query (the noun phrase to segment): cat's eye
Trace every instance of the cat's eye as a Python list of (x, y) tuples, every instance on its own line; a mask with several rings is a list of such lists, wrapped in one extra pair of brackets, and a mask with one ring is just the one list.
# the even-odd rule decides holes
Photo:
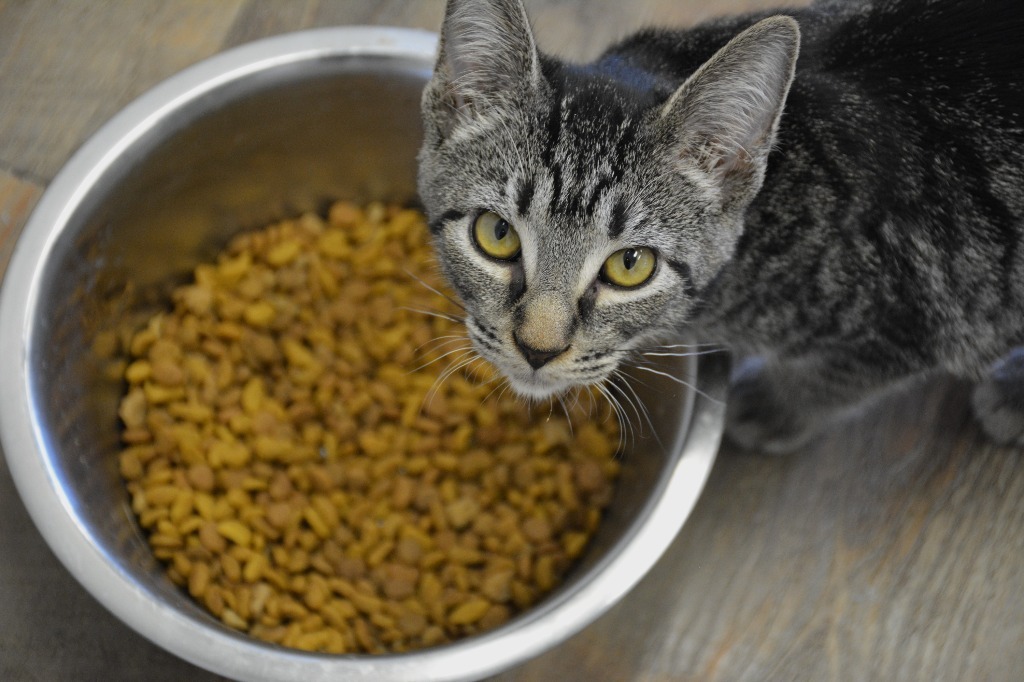
[(645, 247), (632, 247), (617, 251), (607, 258), (603, 265), (600, 273), (603, 280), (608, 283), (619, 287), (630, 288), (638, 286), (648, 281), (655, 271), (656, 257), (654, 251)]
[(519, 255), (521, 247), (519, 235), (509, 222), (495, 213), (488, 211), (483, 213), (475, 220), (472, 233), (476, 244), (485, 255), (501, 260), (512, 260)]

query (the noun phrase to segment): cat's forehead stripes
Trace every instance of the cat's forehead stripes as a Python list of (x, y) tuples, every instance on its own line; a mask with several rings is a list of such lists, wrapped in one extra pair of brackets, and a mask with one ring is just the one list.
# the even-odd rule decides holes
[(620, 197), (613, 205), (610, 219), (608, 227), (608, 233), (611, 238), (616, 238), (620, 236), (624, 230), (627, 224), (627, 208)]
[(535, 179), (531, 176), (521, 182), (516, 193), (516, 205), (519, 215), (526, 215), (530, 208), (536, 189)]
[[(609, 190), (621, 183), (624, 174), (635, 162), (636, 145), (649, 97), (637, 96), (632, 84), (605, 77), (596, 79), (585, 67), (551, 66), (545, 70), (548, 102), (543, 115), (536, 122), (540, 167), (551, 186), (547, 209), (549, 215), (563, 215), (572, 219), (586, 219), (592, 216)], [(621, 211), (609, 229), (620, 232), (625, 211)]]

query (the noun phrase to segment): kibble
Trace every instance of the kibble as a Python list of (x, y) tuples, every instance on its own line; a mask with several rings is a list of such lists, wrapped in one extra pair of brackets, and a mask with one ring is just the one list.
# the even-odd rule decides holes
[(528, 406), (495, 386), (498, 379), (481, 360), (456, 368), (469, 346), (454, 307), (436, 280), (423, 215), (410, 209), (338, 202), (325, 220), (310, 214), (236, 237), (216, 261), (196, 267), (193, 281), (172, 293), (173, 310), (156, 316), (125, 343), (130, 354), (120, 370), (129, 386), (119, 408), (125, 445), (119, 460), (135, 512), (157, 557), (166, 562), (168, 576), (228, 626), (282, 646), (329, 653), (406, 651), (432, 646), (497, 627), (550, 591), (585, 548), (611, 495), (619, 435), (608, 406), (583, 397), (568, 414)]

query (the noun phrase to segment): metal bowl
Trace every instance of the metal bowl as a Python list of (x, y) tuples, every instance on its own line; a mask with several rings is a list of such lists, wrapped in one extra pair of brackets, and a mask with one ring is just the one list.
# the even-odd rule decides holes
[(241, 230), (304, 211), (320, 209), (331, 199), (415, 201), (415, 156), (420, 139), (419, 96), (433, 65), (436, 36), (419, 31), (371, 28), (337, 28), (296, 33), (249, 44), (195, 65), (145, 94), (112, 119), (74, 155), (43, 196), (19, 239), (0, 293), (0, 375), (5, 389), (0, 409), (3, 448), (21, 496), (44, 538), (69, 571), (109, 610), (159, 646), (216, 673), (244, 680), (471, 680), (509, 668), (566, 639), (602, 614), (640, 580), (674, 538), (692, 509), (712, 465), (722, 427), (723, 367), (691, 358), (678, 359), (670, 370), (694, 386), (691, 391), (669, 381), (637, 383), (637, 392), (650, 408), (650, 423), (636, 426), (647, 434), (626, 452), (615, 498), (589, 550), (560, 588), (501, 628), (449, 645), (402, 655), (315, 655), (265, 644), (225, 627), (165, 577), (132, 513), (116, 466), (119, 446), (117, 406), (123, 386), (106, 372), (100, 341), (131, 320)]

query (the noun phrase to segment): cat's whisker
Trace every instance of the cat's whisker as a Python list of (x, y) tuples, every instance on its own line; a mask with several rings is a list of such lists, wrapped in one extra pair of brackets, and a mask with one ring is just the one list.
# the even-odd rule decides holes
[(436, 348), (440, 348), (445, 345), (452, 343), (456, 340), (470, 341), (468, 335), (464, 334), (453, 334), (451, 335), (445, 335), (433, 338), (416, 347), (414, 350), (417, 353), (425, 349), (432, 344), (436, 344)]
[(501, 378), (498, 374), (492, 373), (491, 377), (482, 382), (480, 374), (489, 364), (486, 359), (476, 353), (475, 364), (466, 371), (480, 385), (485, 385), (496, 382)]
[(411, 374), (421, 370), (454, 354), (459, 352), (474, 351), (471, 344), (448, 350), (437, 357), (430, 360), (408, 371), (407, 373)]
[(686, 352), (657, 352), (651, 351), (643, 352), (639, 353), (644, 356), (659, 357), (695, 357), (709, 355), (717, 353), (726, 352), (726, 349), (711, 349), (707, 350), (703, 350)]
[(695, 344), (672, 344), (649, 346), (643, 346), (627, 349), (615, 349), (615, 352), (647, 354), (660, 352), (665, 353), (679, 352), (692, 353), (701, 353), (728, 352), (729, 348), (721, 344), (709, 343), (697, 343)]
[[(642, 415), (641, 413), (642, 402), (630, 385), (629, 379), (619, 370), (617, 369), (612, 371), (612, 377), (617, 380), (610, 382), (610, 387), (618, 390), (628, 405), (632, 407), (637, 417), (638, 421), (644, 421), (647, 416), (645, 408)], [(624, 386), (630, 390), (630, 394), (627, 394)], [(652, 426), (648, 417), (646, 420), (653, 430)], [(644, 436), (641, 429), (640, 436)], [(641, 422), (640, 427), (642, 429), (642, 423)]]
[(612, 406), (612, 411), (616, 418), (619, 430), (619, 448), (621, 449), (625, 441), (628, 422), (625, 418), (623, 409), (619, 401), (604, 384), (594, 384), (595, 388), (608, 402)]
[(501, 391), (495, 401), (500, 401), (501, 397), (508, 388), (509, 384), (508, 380), (502, 376), (496, 375), (493, 380), (497, 382), (495, 385), (484, 397), (481, 401), (481, 403), (485, 403), (500, 389)]
[(616, 385), (623, 391), (622, 385), (633, 395), (631, 401), (641, 414), (643, 419), (651, 431), (652, 436), (660, 446), (664, 447), (657, 430), (654, 425), (650, 417), (650, 413), (646, 405), (640, 398), (632, 384), (633, 380), (625, 375), (619, 370), (615, 370), (614, 375), (618, 377), (619, 381)]
[(468, 312), (464, 306), (453, 297), (439, 290), (425, 281), (420, 277), (406, 269), (402, 269), (406, 274), (430, 291), (443, 298), (464, 312)]
[(438, 311), (434, 311), (406, 306), (401, 306), (400, 309), (425, 315), (439, 318), (459, 324), (464, 324), (465, 322), (464, 318), (459, 317)]
[[(476, 355), (472, 348), (462, 349), (462, 355), (453, 360), (451, 364), (443, 371), (435, 379), (430, 388), (424, 396), (422, 405), (429, 404), (433, 399), (444, 382), (449, 377), (474, 359)], [(448, 354), (458, 352), (460, 349), (457, 349)]]
[(596, 397), (592, 391), (587, 391), (589, 402), (588, 414), (588, 418), (593, 418), (594, 413), (598, 408), (598, 403)]
[(573, 396), (573, 402), (569, 409), (575, 411), (580, 405), (580, 398), (581, 394), (584, 390), (584, 388), (578, 386), (574, 387)]
[(566, 420), (570, 430), (570, 436), (574, 436), (574, 429), (572, 417), (563, 398), (562, 394), (556, 394), (555, 397), (562, 409), (566, 417)]
[(498, 401), (500, 401), (504, 395), (508, 390), (512, 388), (511, 383), (506, 379), (503, 383), (502, 389), (496, 399)]
[(700, 395), (717, 404), (723, 404), (723, 401), (712, 396), (700, 389), (696, 386), (680, 378), (667, 373), (641, 364), (635, 364), (632, 366), (639, 370), (650, 372), (667, 378), (674, 382), (694, 391)]
[(723, 344), (712, 342), (699, 342), (688, 344), (684, 343), (676, 344), (664, 344), (652, 347), (655, 349), (664, 349), (687, 348), (705, 348), (714, 347), (724, 351), (728, 348)]

